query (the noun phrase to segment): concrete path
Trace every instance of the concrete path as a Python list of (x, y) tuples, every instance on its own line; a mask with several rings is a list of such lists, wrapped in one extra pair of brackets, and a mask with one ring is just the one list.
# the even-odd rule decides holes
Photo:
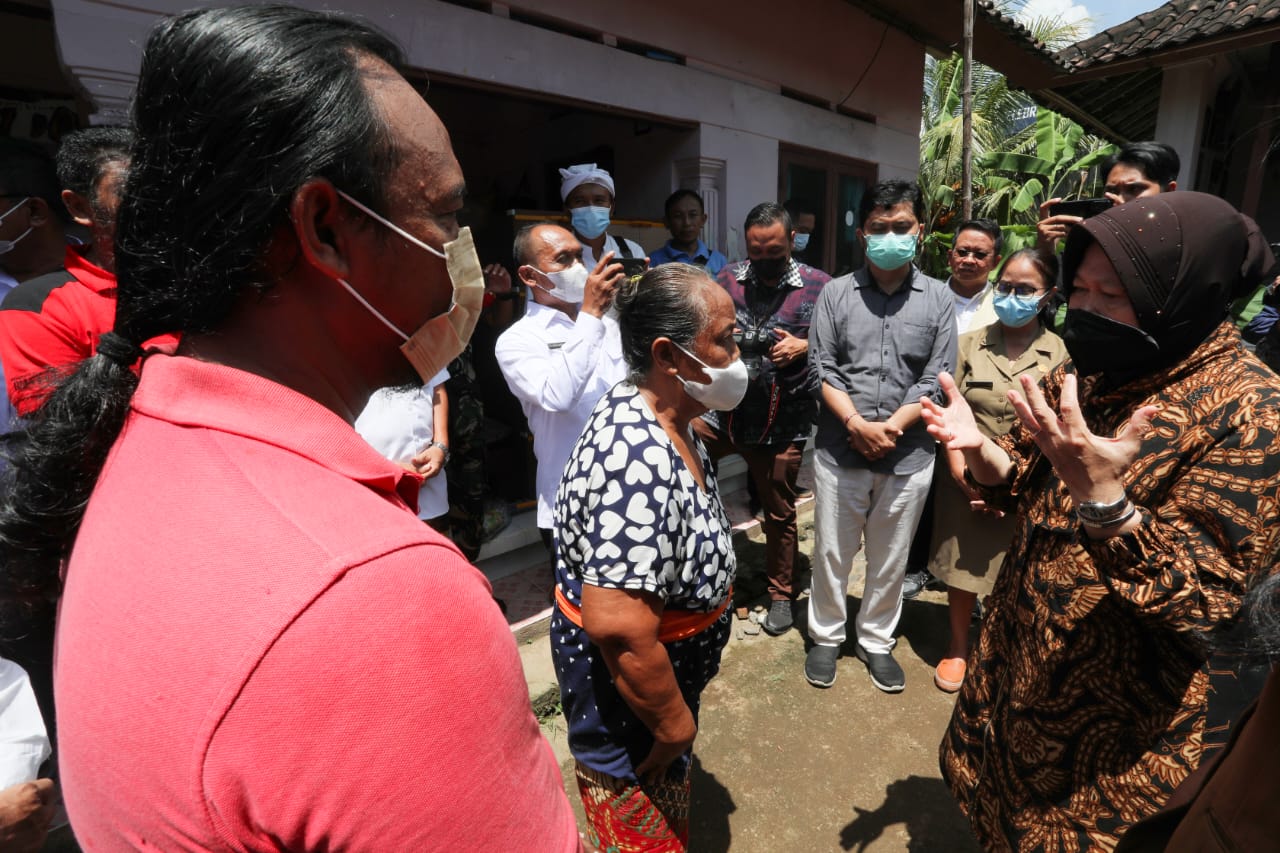
[[(724, 653), (721, 672), (705, 692), (695, 753), (690, 849), (699, 853), (788, 853), (792, 851), (833, 851), (977, 853), (964, 821), (937, 769), (937, 746), (951, 714), (953, 698), (933, 686), (932, 669), (946, 645), (946, 594), (929, 592), (905, 604), (896, 656), (907, 674), (907, 688), (898, 695), (883, 694), (870, 683), (863, 665), (850, 653), (839, 661), (836, 685), (823, 691), (809, 686), (802, 675), (807, 642), (797, 629), (777, 638), (750, 632), (749, 622), (735, 621), (735, 633)], [(763, 600), (763, 541), (758, 529), (739, 539), (738, 603)], [(532, 687), (544, 709), (557, 702), (545, 635), (520, 646)], [(582, 824), (582, 815), (560, 715), (547, 716), (543, 727), (564, 770), (567, 791)], [(850, 583), (850, 615), (856, 611), (865, 567), (859, 560)], [(811, 522), (801, 519), (801, 549), (806, 556), (811, 548)]]

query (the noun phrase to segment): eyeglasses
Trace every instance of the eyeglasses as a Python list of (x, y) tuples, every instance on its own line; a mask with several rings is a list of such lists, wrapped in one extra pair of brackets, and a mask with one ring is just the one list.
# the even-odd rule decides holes
[(1013, 294), (1019, 297), (1041, 296), (1045, 291), (1036, 288), (1029, 285), (1013, 284), (1002, 280), (995, 284), (995, 291), (1000, 294)]
[(983, 261), (993, 253), (987, 251), (962, 248), (957, 248), (952, 250), (957, 256), (963, 258), (971, 256), (977, 260)]

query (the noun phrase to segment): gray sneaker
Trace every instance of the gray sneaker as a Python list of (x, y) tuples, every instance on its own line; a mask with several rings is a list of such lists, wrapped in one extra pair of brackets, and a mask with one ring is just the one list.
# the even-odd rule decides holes
[(771, 603), (769, 612), (762, 625), (764, 631), (772, 636), (778, 636), (789, 630), (793, 624), (792, 602), (788, 600), (776, 600)]
[(812, 685), (825, 688), (833, 685), (836, 677), (836, 665), (839, 654), (839, 646), (814, 645), (807, 654), (804, 668), (806, 680)]
[(894, 693), (901, 692), (905, 686), (905, 674), (890, 652), (882, 653), (870, 653), (859, 644), (855, 644), (855, 656), (866, 664), (871, 680), (876, 687), (885, 692)]

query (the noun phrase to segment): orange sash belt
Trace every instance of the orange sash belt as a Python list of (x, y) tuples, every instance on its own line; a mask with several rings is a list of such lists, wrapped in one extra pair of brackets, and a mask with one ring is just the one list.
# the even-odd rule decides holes
[[(699, 633), (713, 625), (728, 608), (732, 600), (732, 587), (722, 602), (714, 611), (707, 613), (679, 610), (664, 610), (660, 620), (658, 641), (664, 643), (668, 643), (686, 639)], [(562, 614), (571, 622), (580, 628), (584, 627), (580, 608), (569, 601), (557, 584), (555, 591), (556, 602)]]

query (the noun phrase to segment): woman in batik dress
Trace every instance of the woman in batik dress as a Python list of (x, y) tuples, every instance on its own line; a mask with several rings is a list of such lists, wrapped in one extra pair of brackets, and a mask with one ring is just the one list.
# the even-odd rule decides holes
[(1217, 197), (1180, 191), (1141, 198), (1081, 222), (1069, 236), (1062, 261), (1069, 308), (1063, 334), (1071, 358), (1039, 387), (1027, 379), (1011, 396), (1020, 424), (1004, 439), (983, 439), (949, 376), (947, 409), (925, 403), (931, 435), (965, 456), (967, 475), (990, 503), (1017, 513), (1016, 535), (988, 603), (990, 609), (941, 749), (942, 771), (978, 839), (989, 851), (1109, 851), (1130, 825), (1155, 812), (1200, 762), (1206, 746), (1210, 642), (1235, 621), (1247, 583), (1274, 563), (1280, 542), (1280, 379), (1245, 350), (1226, 313), (1232, 297), (1259, 280), (1273, 261), (1255, 225)]

